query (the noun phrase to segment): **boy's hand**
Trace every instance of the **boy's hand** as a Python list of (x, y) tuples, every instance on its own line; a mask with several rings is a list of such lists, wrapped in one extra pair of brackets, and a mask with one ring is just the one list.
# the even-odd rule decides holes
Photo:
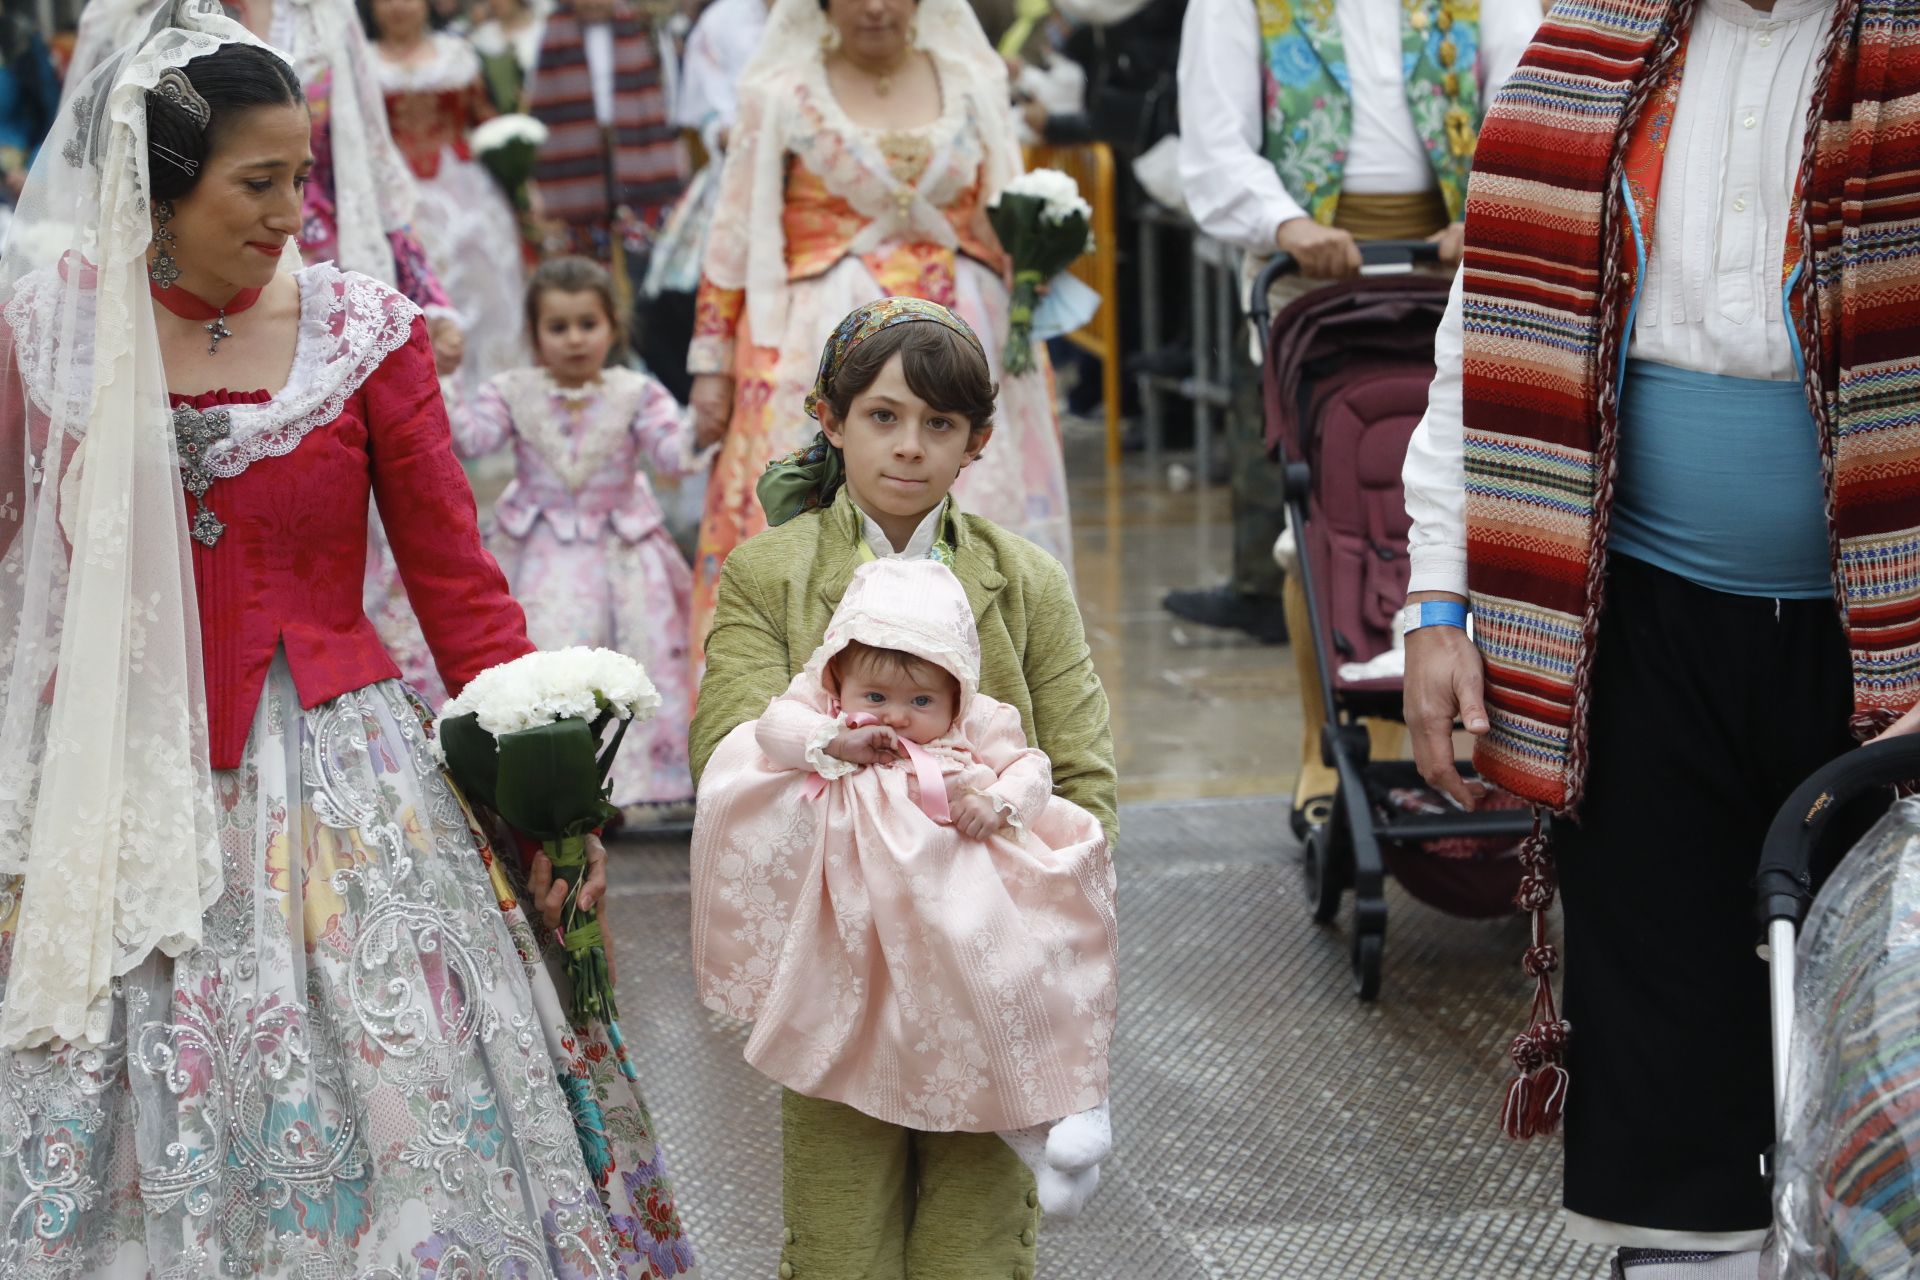
[(952, 805), (953, 827), (964, 837), (975, 840), (984, 840), (1002, 829), (1006, 824), (1002, 814), (990, 799), (976, 794), (967, 794), (959, 797)]
[(860, 765), (893, 764), (902, 753), (894, 731), (882, 725), (871, 725), (863, 728), (842, 730), (825, 748), (827, 754), (841, 760)]

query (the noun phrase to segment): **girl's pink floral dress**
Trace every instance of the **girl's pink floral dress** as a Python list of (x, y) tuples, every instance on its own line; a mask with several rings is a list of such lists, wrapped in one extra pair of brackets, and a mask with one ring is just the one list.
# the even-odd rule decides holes
[(688, 657), (690, 567), (668, 531), (643, 463), (667, 475), (688, 475), (695, 469), (691, 430), (679, 405), (656, 379), (629, 369), (606, 369), (597, 384), (563, 389), (542, 369), (523, 369), (496, 376), (484, 384), (469, 413), (455, 413), (455, 446), (470, 460), (512, 445), (516, 475), (494, 508), (488, 541), (528, 619), (529, 635), (542, 650), (581, 645), (613, 649), (642, 662), (662, 698), (654, 719), (631, 727), (613, 768), (613, 803), (622, 806), (684, 802), (693, 796), (686, 746), (692, 695)]

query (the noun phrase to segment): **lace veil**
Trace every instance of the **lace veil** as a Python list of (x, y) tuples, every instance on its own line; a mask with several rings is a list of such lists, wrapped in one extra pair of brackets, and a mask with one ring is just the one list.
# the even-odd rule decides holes
[(269, 41), (287, 57), (310, 94), (323, 77), (331, 76), (328, 110), (338, 241), (336, 257), (340, 266), (394, 285), (398, 277), (388, 233), (411, 223), (415, 201), (414, 180), (391, 138), (384, 103), (366, 38), (352, 0), (274, 0)]
[(222, 882), (209, 763), (200, 638), (182, 485), (145, 266), (152, 228), (148, 197), (146, 94), (166, 72), (233, 41), (257, 42), (210, 0), (178, 0), (153, 10), (138, 43), (108, 55), (74, 92), (33, 165), (0, 266), (0, 716), (0, 882), (19, 910), (0, 1018), (0, 1045), (19, 1048), (53, 1040), (98, 1046), (112, 1035), (112, 982), (156, 951), (177, 956), (200, 942), (202, 910), (218, 896)]

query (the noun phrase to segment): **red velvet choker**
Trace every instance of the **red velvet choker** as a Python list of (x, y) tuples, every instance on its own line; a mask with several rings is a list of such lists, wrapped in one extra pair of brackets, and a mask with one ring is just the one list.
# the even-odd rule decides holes
[(184, 289), (176, 286), (163, 287), (150, 282), (150, 294), (168, 311), (183, 318), (207, 322), (201, 327), (210, 335), (209, 354), (216, 354), (220, 341), (233, 335), (224, 322), (229, 314), (238, 314), (252, 307), (263, 293), (259, 287), (241, 290), (223, 307), (216, 307)]

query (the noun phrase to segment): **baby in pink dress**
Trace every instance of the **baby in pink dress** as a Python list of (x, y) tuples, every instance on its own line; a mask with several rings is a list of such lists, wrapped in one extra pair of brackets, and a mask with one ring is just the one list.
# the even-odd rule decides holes
[(1070, 1216), (1092, 1192), (1111, 1142), (1107, 1113), (1108, 1057), (1117, 1004), (1114, 870), (1099, 822), (1053, 792), (1049, 759), (1029, 746), (1018, 711), (979, 692), (979, 642), (962, 584), (938, 561), (875, 560), (858, 569), (816, 653), (759, 720), (738, 725), (715, 752), (702, 779), (692, 850), (694, 968), (705, 1005), (754, 1023), (744, 1055), (755, 1068), (799, 1094), (843, 1103), (883, 1121), (922, 1131), (999, 1132), (1034, 1170), (1047, 1212)]

